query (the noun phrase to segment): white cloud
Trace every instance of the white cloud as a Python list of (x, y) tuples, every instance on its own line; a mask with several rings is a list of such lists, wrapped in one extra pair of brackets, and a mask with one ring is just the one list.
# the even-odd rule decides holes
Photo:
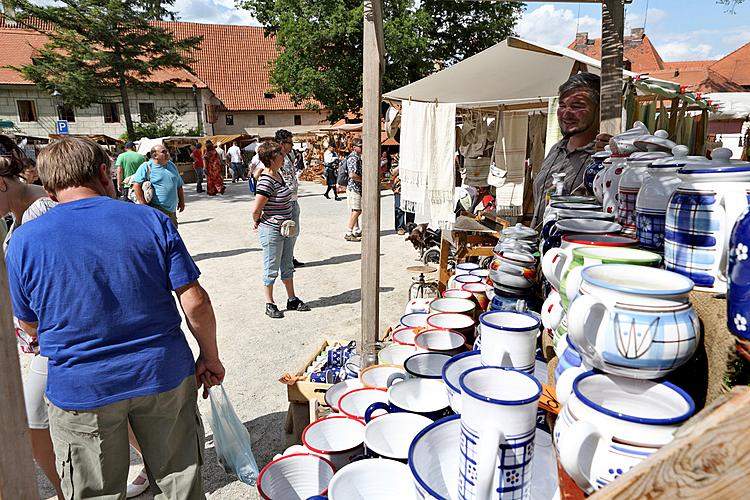
[(176, 0), (173, 10), (177, 13), (179, 21), (184, 21), (204, 23), (239, 25), (260, 25), (257, 21), (247, 10), (235, 8), (233, 0)]
[(704, 43), (674, 42), (658, 45), (657, 49), (659, 53), (665, 61), (698, 60), (703, 60), (708, 59), (713, 49), (711, 45)]
[(599, 37), (601, 32), (601, 23), (599, 19), (589, 16), (581, 16), (579, 20), (573, 10), (564, 8), (557, 8), (549, 3), (530, 11), (525, 12), (516, 27), (517, 34), (524, 38), (543, 43), (562, 46), (568, 46), (575, 38), (577, 24), (579, 32), (588, 32), (590, 38)]
[[(640, 28), (644, 27), (644, 17), (643, 12), (630, 10), (627, 13), (625, 21), (625, 31), (627, 35), (632, 28)], [(648, 15), (645, 19), (647, 31), (648, 31), (656, 25), (660, 24), (663, 20), (667, 18), (667, 12), (657, 8), (648, 8)]]

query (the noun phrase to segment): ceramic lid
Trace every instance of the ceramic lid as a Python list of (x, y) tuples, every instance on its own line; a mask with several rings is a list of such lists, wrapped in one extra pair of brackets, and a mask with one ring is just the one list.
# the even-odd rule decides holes
[(665, 152), (669, 153), (678, 144), (668, 139), (668, 132), (664, 130), (657, 130), (654, 135), (646, 134), (638, 138), (634, 141), (634, 145), (643, 151), (654, 152)]
[(538, 232), (531, 228), (524, 226), (518, 222), (515, 226), (509, 227), (502, 230), (503, 235), (517, 238), (526, 239), (536, 238), (538, 236)]
[(558, 221), (556, 224), (557, 229), (562, 232), (571, 233), (618, 233), (622, 230), (622, 226), (619, 224), (602, 220), (590, 219), (567, 219)]
[(660, 169), (678, 168), (686, 165), (689, 161), (693, 160), (697, 162), (703, 159), (708, 162), (710, 160), (697, 156), (688, 156), (689, 148), (683, 145), (677, 145), (672, 150), (672, 156), (654, 160), (649, 166), (649, 168)]
[[(599, 160), (603, 160), (610, 157), (612, 155), (611, 151), (605, 150), (603, 151), (599, 151), (593, 154), (592, 158)], [(607, 148), (609, 148), (608, 145)]]
[(635, 140), (649, 133), (648, 128), (641, 121), (636, 121), (632, 128), (612, 137), (609, 142), (613, 155), (620, 156), (626, 156), (638, 150), (634, 144)]
[(667, 158), (671, 158), (671, 154), (661, 151), (637, 152), (630, 155), (626, 160), (628, 165), (644, 164), (648, 165), (657, 160)]
[(712, 151), (712, 159), (708, 162), (701, 160), (690, 160), (685, 167), (680, 169), (677, 173), (684, 174), (703, 174), (726, 173), (750, 173), (750, 162), (737, 160), (731, 160), (732, 150), (725, 148), (719, 148)]

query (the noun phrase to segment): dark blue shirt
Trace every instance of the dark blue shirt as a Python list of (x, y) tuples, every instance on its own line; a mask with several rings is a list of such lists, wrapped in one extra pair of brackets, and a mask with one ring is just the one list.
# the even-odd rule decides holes
[(181, 320), (172, 291), (197, 280), (200, 273), (174, 226), (164, 214), (147, 206), (135, 205), (104, 197), (96, 197), (60, 204), (42, 216), (19, 227), (10, 243), (6, 256), (12, 303), (16, 317), (27, 322), (37, 322), (41, 354), (49, 358), (46, 396), (55, 405), (65, 410), (91, 409), (134, 397), (153, 395), (173, 389), (194, 372), (194, 359), (180, 326)]

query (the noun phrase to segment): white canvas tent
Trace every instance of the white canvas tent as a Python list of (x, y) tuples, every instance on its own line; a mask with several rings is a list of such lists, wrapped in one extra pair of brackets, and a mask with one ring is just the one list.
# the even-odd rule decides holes
[[(599, 61), (567, 48), (546, 45), (514, 37), (509, 38), (457, 64), (410, 84), (387, 93), (382, 97), (388, 101), (414, 100), (427, 102), (454, 103), (463, 108), (490, 106), (500, 104), (519, 104), (539, 101), (546, 102), (548, 98), (557, 96), (559, 86), (578, 70), (599, 74), (601, 65)], [(625, 71), (623, 76), (635, 76), (632, 72)]]

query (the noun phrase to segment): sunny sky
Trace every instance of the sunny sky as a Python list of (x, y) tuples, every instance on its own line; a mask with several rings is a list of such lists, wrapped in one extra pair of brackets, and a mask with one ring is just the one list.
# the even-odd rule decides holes
[[(727, 54), (750, 40), (750, 0), (738, 6), (734, 14), (725, 12), (725, 7), (716, 4), (714, 0), (635, 0), (627, 7), (626, 34), (633, 27), (645, 27), (647, 33), (664, 59), (668, 61), (700, 59), (715, 59)], [(600, 36), (601, 9), (598, 5), (567, 3), (529, 3), (523, 18), (517, 26), (517, 31), (520, 36), (536, 41), (558, 45), (568, 45), (574, 38), (577, 26), (579, 31), (588, 31), (591, 38)], [(181, 20), (223, 24), (257, 24), (247, 11), (235, 9), (233, 0), (177, 0), (175, 6)]]

